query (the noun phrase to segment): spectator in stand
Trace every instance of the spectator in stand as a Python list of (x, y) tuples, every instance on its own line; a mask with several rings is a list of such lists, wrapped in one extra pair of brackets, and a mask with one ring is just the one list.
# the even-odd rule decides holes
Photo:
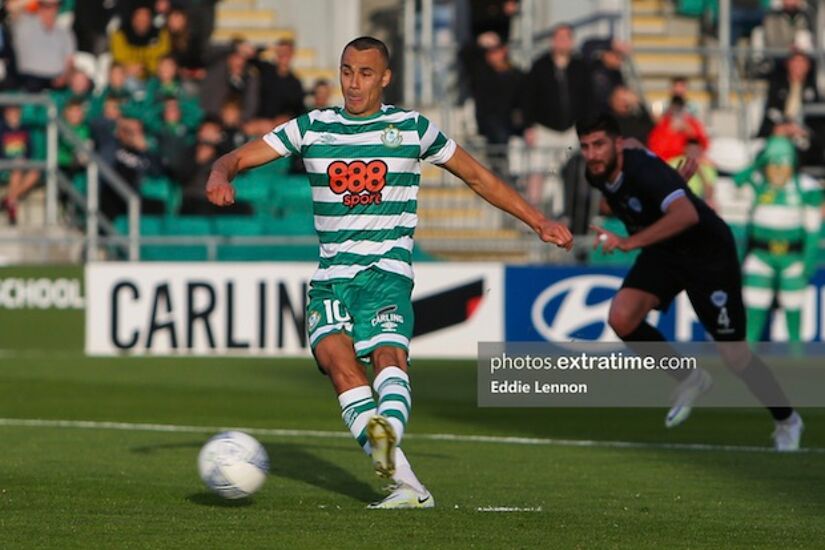
[(163, 101), (162, 125), (155, 135), (163, 174), (174, 181), (183, 181), (188, 173), (192, 156), (193, 134), (182, 121), (181, 107), (177, 98), (170, 96)]
[(108, 42), (107, 27), (116, 12), (117, 0), (74, 0), (73, 32), (77, 40), (77, 49), (98, 56), (108, 50)]
[(170, 53), (171, 45), (169, 31), (164, 28), (158, 29), (153, 24), (151, 9), (145, 6), (139, 6), (133, 10), (119, 30), (112, 34), (110, 48), (113, 60), (127, 66), (134, 65), (140, 66), (143, 78), (155, 73), (159, 60)]
[[(7, 161), (26, 161), (32, 157), (32, 145), (30, 133), (22, 124), (20, 107), (16, 105), (8, 105), (3, 111), (3, 119), (0, 128), (0, 156)], [(6, 211), (9, 223), (14, 226), (17, 222), (17, 210), (19, 201), (36, 185), (39, 179), (39, 170), (14, 168), (6, 172), (8, 179), (8, 186), (6, 194), (1, 204)]]
[(471, 88), (475, 104), (475, 115), (478, 128), (491, 148), (488, 156), (493, 170), (505, 179), (509, 179), (509, 170), (507, 148), (510, 137), (521, 134), (523, 130), (523, 116), (521, 105), (525, 74), (511, 65), (507, 47), (495, 33), (490, 32), (480, 36), (479, 40), (484, 52), (484, 61), (471, 76)]
[(49, 89), (63, 88), (72, 69), (72, 57), (75, 51), (75, 39), (70, 31), (55, 24), (60, 6), (60, 0), (39, 0), (35, 14), (23, 13), (22, 4), (8, 4), (12, 20), (12, 31), (17, 69), (20, 83), (25, 91), (34, 93)]
[(117, 148), (117, 142), (115, 135), (117, 125), (122, 116), (121, 103), (125, 100), (114, 95), (109, 95), (104, 98), (101, 105), (100, 115), (91, 117), (90, 128), (92, 139), (95, 145), (95, 150), (107, 164), (113, 165), (115, 161), (115, 155)]
[(811, 47), (813, 42), (812, 32), (813, 28), (813, 20), (808, 4), (803, 0), (782, 0), (781, 7), (770, 11), (764, 18), (762, 25), (764, 32), (765, 49), (787, 49), (791, 47)]
[(274, 63), (261, 63), (260, 68), (260, 91), (259, 116), (267, 119), (292, 118), (305, 112), (304, 101), (304, 92), (301, 82), (293, 72), (291, 66), (295, 51), (294, 42), (290, 39), (282, 39), (275, 45), (275, 56)]
[(474, 43), (482, 35), (489, 32), (494, 32), (505, 45), (509, 41), (511, 22), (512, 17), (519, 12), (519, 0), (472, 0), (470, 4), (471, 38)]
[(654, 125), (649, 113), (636, 94), (624, 85), (615, 87), (610, 97), (609, 111), (616, 119), (621, 130), (621, 135), (626, 138), (634, 138), (643, 144), (647, 142)]
[(18, 79), (16, 67), (15, 54), (12, 45), (12, 39), (11, 34), (7, 28), (5, 18), (0, 18), (0, 91), (10, 90), (14, 90), (18, 88)]
[(59, 111), (62, 111), (64, 106), (71, 101), (76, 101), (81, 103), (85, 117), (85, 112), (93, 98), (93, 88), (91, 80), (83, 71), (74, 69), (68, 78), (68, 87), (64, 90), (53, 91), (51, 95), (56, 104)]
[(670, 98), (679, 97), (683, 100), (687, 112), (695, 117), (699, 117), (699, 109), (697, 105), (691, 101), (688, 94), (689, 92), (689, 81), (687, 77), (683, 76), (676, 76), (671, 79), (670, 86)]
[(820, 137), (810, 130), (803, 112), (804, 105), (818, 103), (819, 99), (814, 73), (811, 69), (811, 60), (802, 51), (794, 51), (788, 58), (783, 66), (778, 67), (771, 79), (762, 123), (758, 133), (759, 137), (784, 136), (793, 141), (801, 157), (802, 166), (818, 162), (821, 158)]
[(243, 120), (248, 121), (257, 115), (260, 96), (260, 82), (258, 69), (249, 62), (245, 53), (247, 43), (238, 43), (226, 56), (219, 59), (207, 69), (206, 75), (200, 87), (200, 104), (208, 116), (219, 116), (222, 105), (228, 101), (235, 101), (242, 106)]
[[(62, 109), (62, 118), (66, 123), (69, 129), (76, 137), (85, 142), (89, 141), (91, 137), (90, 126), (85, 122), (86, 114), (86, 104), (80, 98), (71, 98)], [(85, 170), (86, 161), (84, 157), (76, 151), (76, 148), (72, 142), (61, 138), (58, 147), (58, 164), (61, 170), (70, 180)]]
[(331, 106), (332, 87), (329, 81), (325, 79), (318, 79), (312, 86), (308, 108), (311, 109), (323, 109)]
[(235, 149), (248, 141), (247, 137), (242, 128), (243, 124), (242, 111), (239, 104), (233, 101), (228, 101), (221, 107), (220, 117), (224, 138), (218, 149), (222, 151), (227, 151)]
[(100, 91), (94, 95), (90, 105), (88, 114), (89, 118), (93, 120), (102, 116), (104, 107), (104, 102), (111, 97), (124, 101), (131, 101), (131, 94), (126, 85), (127, 80), (125, 68), (121, 63), (112, 63), (109, 69), (107, 81), (107, 85)]
[(622, 69), (625, 57), (629, 54), (629, 46), (613, 38), (591, 40), (586, 43), (583, 48), (584, 59), (590, 62), (591, 94), (594, 111), (602, 112), (609, 110), (609, 106), (611, 95), (615, 88), (625, 84)]
[(649, 148), (661, 158), (666, 161), (685, 154), (686, 146), (689, 140), (696, 140), (703, 151), (709, 147), (709, 141), (702, 123), (696, 118), (687, 112), (684, 101), (681, 97), (676, 96), (671, 99), (669, 108), (654, 127), (649, 136), (648, 143)]
[(215, 27), (215, 17), (216, 5), (219, 0), (180, 0), (182, 6), (186, 9), (191, 29), (194, 36), (197, 40), (198, 50), (202, 52), (206, 51), (209, 46), (209, 42)]
[[(194, 152), (194, 163), (190, 168), (187, 178), (183, 181), (183, 203), (195, 206), (204, 203), (203, 190), (204, 186), (208, 178), (213, 163), (219, 156), (217, 146), (211, 142), (198, 139)], [(203, 206), (204, 210), (209, 207)]]
[(178, 65), (182, 76), (186, 79), (202, 80), (206, 75), (200, 41), (190, 27), (186, 11), (180, 8), (173, 8), (168, 14), (167, 27), (170, 35), (171, 55)]
[(140, 110), (139, 116), (142, 120), (148, 131), (155, 133), (159, 131), (164, 109), (164, 101), (169, 98), (174, 98), (178, 100), (180, 110), (182, 114), (182, 122), (190, 132), (194, 133), (203, 115), (202, 111), (196, 99), (185, 90), (178, 72), (177, 62), (170, 56), (165, 56), (158, 63), (156, 75), (149, 79), (146, 84), (146, 94), (143, 106)]
[(718, 174), (715, 167), (703, 150), (698, 140), (694, 139), (689, 139), (686, 145), (685, 154), (680, 156), (674, 157), (668, 162), (671, 166), (677, 169), (682, 166), (685, 162), (692, 161), (696, 161), (697, 168), (694, 174), (687, 182), (688, 186), (695, 195), (703, 199), (711, 208), (716, 209), (714, 194), (715, 185), (718, 178)]
[(528, 184), (528, 200), (537, 205), (546, 194), (551, 196), (551, 212), (559, 212), (563, 201), (561, 184), (555, 176), (549, 176), (543, 181), (543, 175), (547, 174), (552, 158), (550, 149), (560, 151), (577, 146), (578, 142), (574, 126), (577, 121), (591, 110), (590, 93), (590, 74), (586, 63), (574, 53), (574, 39), (572, 26), (561, 23), (552, 32), (550, 52), (537, 59), (533, 64), (525, 84), (524, 112), (525, 116), (525, 140), (529, 148), (534, 149), (530, 159), (530, 170), (533, 174)]
[[(140, 120), (133, 118), (122, 117), (117, 122), (115, 133), (115, 159), (113, 167), (132, 189), (138, 191), (142, 178), (146, 175), (159, 175), (161, 171), (161, 161), (152, 151)], [(100, 211), (113, 221), (117, 216), (126, 214), (126, 205), (120, 196), (115, 193), (110, 185), (102, 185), (100, 191)], [(156, 201), (146, 199), (142, 200), (142, 210), (144, 214), (163, 213), (164, 208)]]

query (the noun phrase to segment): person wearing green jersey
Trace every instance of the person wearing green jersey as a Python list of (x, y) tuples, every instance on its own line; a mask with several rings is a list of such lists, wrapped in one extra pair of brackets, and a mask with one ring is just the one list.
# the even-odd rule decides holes
[[(207, 198), (216, 205), (232, 205), (236, 193), (231, 183), (238, 172), (289, 155), (301, 156), (308, 174), (313, 194), (314, 221), (320, 244), (320, 263), (309, 288), (306, 321), (310, 345), (319, 368), (330, 378), (341, 406), (343, 420), (364, 451), (371, 456), (377, 474), (395, 481), (391, 494), (369, 508), (433, 508), (434, 498), (415, 475), (400, 446), (412, 410), (408, 364), (409, 343), (414, 330), (411, 297), (413, 283), (412, 256), (421, 160), (433, 163), (451, 172), (487, 201), (526, 223), (542, 240), (570, 250), (573, 238), (567, 227), (546, 218), (421, 114), (382, 103), (382, 92), (391, 80), (388, 51), (383, 42), (371, 37), (359, 37), (347, 44), (342, 53), (339, 76), (345, 107), (317, 109), (286, 122), (262, 137), (219, 158), (214, 164), (206, 188)], [(370, 362), (376, 375), (371, 389), (363, 363)]]
[(801, 310), (807, 285), (816, 267), (823, 196), (821, 186), (810, 177), (796, 173), (796, 153), (792, 142), (786, 138), (777, 136), (769, 138), (764, 149), (751, 167), (736, 176), (737, 185), (750, 185), (754, 191), (748, 228), (748, 250), (743, 263), (744, 281), (744, 298), (747, 309), (747, 340), (758, 341), (763, 333), (767, 317), (775, 297), (785, 313), (789, 342), (800, 343)]

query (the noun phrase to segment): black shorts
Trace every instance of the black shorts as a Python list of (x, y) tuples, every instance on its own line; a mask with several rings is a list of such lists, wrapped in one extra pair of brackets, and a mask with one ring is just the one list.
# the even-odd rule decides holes
[(622, 287), (641, 290), (657, 296), (660, 303), (657, 309), (665, 310), (680, 291), (685, 290), (699, 320), (715, 341), (737, 341), (746, 339), (746, 316), (742, 296), (742, 278), (740, 266), (734, 250), (729, 254), (703, 258), (680, 258), (645, 248), (640, 254), (624, 280)]

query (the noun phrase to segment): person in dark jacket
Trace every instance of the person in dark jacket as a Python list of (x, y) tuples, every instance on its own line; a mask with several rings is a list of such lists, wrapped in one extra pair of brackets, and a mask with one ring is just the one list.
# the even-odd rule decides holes
[(526, 125), (525, 140), (531, 150), (529, 168), (532, 175), (528, 183), (528, 199), (535, 205), (547, 201), (552, 215), (559, 213), (563, 202), (561, 183), (557, 177), (549, 174), (550, 165), (562, 154), (576, 145), (575, 123), (591, 110), (590, 73), (586, 62), (574, 53), (574, 38), (572, 26), (561, 24), (554, 29), (551, 39), (551, 50), (534, 62), (528, 75), (525, 90), (524, 108)]
[(291, 65), (295, 50), (294, 41), (287, 39), (281, 39), (275, 47), (275, 63), (261, 63), (260, 68), (260, 99), (258, 115), (264, 118), (274, 119), (279, 118), (292, 118), (305, 112), (304, 101), (305, 94), (301, 82), (292, 70)]

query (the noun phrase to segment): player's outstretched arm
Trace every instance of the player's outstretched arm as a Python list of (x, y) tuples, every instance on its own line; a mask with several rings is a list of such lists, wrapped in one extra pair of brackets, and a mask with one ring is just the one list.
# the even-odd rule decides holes
[(454, 155), (442, 166), (454, 175), (461, 179), (475, 192), (491, 204), (521, 220), (537, 233), (544, 242), (550, 242), (569, 251), (572, 247), (573, 238), (568, 228), (563, 224), (549, 220), (542, 215), (539, 211), (531, 206), (513, 189), (488, 169), (481, 164), (461, 147), (457, 146)]
[(675, 200), (668, 206), (664, 216), (651, 225), (629, 237), (623, 238), (598, 226), (590, 225), (597, 234), (594, 249), (600, 245), (605, 253), (609, 253), (616, 249), (626, 252), (645, 247), (667, 239), (680, 233), (699, 222), (698, 212), (688, 198), (684, 196)]
[(279, 153), (261, 139), (256, 139), (218, 158), (213, 164), (206, 186), (206, 194), (209, 201), (219, 206), (226, 206), (234, 203), (235, 191), (232, 182), (236, 175), (241, 171), (268, 163), (280, 157)]

